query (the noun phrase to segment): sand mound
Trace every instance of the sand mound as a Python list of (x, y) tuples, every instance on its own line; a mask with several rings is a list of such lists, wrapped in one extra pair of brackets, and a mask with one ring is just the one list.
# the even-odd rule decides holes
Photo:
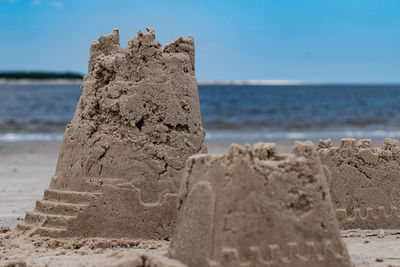
[(221, 155), (204, 155), (192, 156), (187, 163), (185, 178), (181, 187), (179, 210), (176, 231), (169, 250), (170, 256), (192, 267), (216, 266), (351, 266), (347, 250), (341, 239), (329, 192), (321, 168), (320, 163), (312, 144), (296, 142), (290, 155), (277, 155), (274, 144), (256, 144), (253, 152), (249, 146), (243, 147), (232, 145), (228, 153)]
[(45, 191), (43, 200), (37, 202), (35, 211), (27, 214), (25, 223), (18, 228), (40, 234), (58, 237), (73, 236), (127, 237), (136, 238), (167, 239), (171, 234), (175, 223), (177, 193), (186, 160), (190, 155), (206, 151), (204, 140), (205, 132), (202, 127), (197, 88), (194, 70), (194, 43), (192, 37), (178, 39), (161, 49), (161, 44), (155, 40), (155, 32), (148, 28), (148, 33), (138, 32), (125, 49), (120, 48), (118, 30), (107, 36), (100, 36), (99, 41), (91, 44), (88, 73), (82, 86), (83, 90), (73, 119), (66, 129), (55, 175), (52, 178), (50, 188)]
[(398, 189), (400, 186), (400, 149), (398, 146), (398, 141), (393, 139), (385, 139), (381, 148), (373, 148), (371, 140), (361, 140), (356, 144), (356, 139), (342, 139), (340, 147), (332, 147), (330, 139), (319, 142), (318, 150), (323, 168), (327, 178), (332, 198), (336, 211), (340, 227), (344, 229), (352, 229), (356, 228), (367, 229), (400, 229), (400, 196)]
[(127, 239), (83, 238), (76, 237), (70, 238), (53, 238), (36, 235), (32, 237), (16, 232), (8, 232), (6, 233), (0, 233), (0, 267), (33, 266), (58, 266), (81, 266), (102, 267), (108, 266), (121, 267), (125, 266), (150, 267), (182, 267), (187, 266), (165, 257), (169, 243), (168, 241), (160, 240), (133, 240)]
[(115, 257), (108, 261), (103, 261), (98, 267), (187, 267), (187, 266), (179, 262), (162, 256), (145, 254), (127, 256), (121, 255), (119, 259)]

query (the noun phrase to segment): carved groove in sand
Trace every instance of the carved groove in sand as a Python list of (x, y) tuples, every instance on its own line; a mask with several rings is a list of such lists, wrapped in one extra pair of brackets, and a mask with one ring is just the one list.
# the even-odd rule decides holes
[(186, 159), (195, 153), (206, 152), (204, 140), (205, 132), (202, 127), (196, 80), (194, 70), (194, 43), (191, 36), (187, 39), (179, 38), (162, 49), (152, 29), (147, 29), (148, 33), (138, 32), (125, 49), (120, 47), (118, 30), (114, 30), (112, 34), (100, 37), (98, 42), (91, 45), (88, 72), (82, 86), (83, 90), (73, 118), (65, 132), (55, 175), (52, 178), (50, 188), (45, 191), (44, 199), (37, 202), (35, 211), (27, 213), (25, 222), (17, 227), (36, 233), (53, 236), (86, 236), (167, 239), (171, 236), (177, 214), (176, 208), (177, 194)]
[(337, 218), (341, 223), (345, 229), (358, 228), (369, 229), (380, 228), (389, 228), (396, 229), (400, 227), (400, 213), (397, 207), (391, 206), (388, 210), (383, 206), (372, 208), (361, 208), (354, 209), (349, 216), (345, 209), (336, 209)]
[(243, 147), (232, 145), (228, 153), (221, 155), (200, 155), (190, 157), (187, 163), (185, 178), (182, 182), (179, 198), (179, 210), (176, 231), (170, 247), (170, 256), (192, 267), (253, 266), (349, 266), (350, 263), (346, 248), (339, 237), (339, 230), (326, 183), (317, 156), (311, 143), (296, 143), (291, 154), (285, 155), (278, 155), (274, 144), (259, 144), (254, 145), (254, 152), (249, 146)]
[(267, 250), (267, 257), (264, 258), (262, 251), (259, 246), (253, 246), (248, 248), (250, 253), (249, 260), (247, 261), (241, 261), (239, 255), (238, 250), (234, 248), (222, 248), (221, 255), (222, 259), (221, 262), (209, 261), (209, 267), (226, 267), (231, 266), (248, 267), (255, 266), (259, 267), (282, 266), (295, 266), (300, 263), (303, 264), (317, 264), (326, 261), (332, 257), (338, 260), (344, 260), (344, 256), (341, 254), (336, 252), (334, 248), (331, 240), (327, 239), (320, 243), (312, 242), (314, 241), (306, 242), (290, 242), (282, 249), (279, 244), (269, 244)]
[(342, 139), (340, 147), (333, 147), (330, 139), (319, 142), (318, 150), (323, 168), (326, 174), (332, 198), (336, 211), (340, 227), (343, 229), (353, 229), (357, 228), (366, 229), (396, 229), (400, 228), (400, 212), (397, 207), (400, 207), (400, 194), (397, 192), (400, 185), (400, 151), (397, 140), (391, 139), (386, 139), (380, 148), (374, 148), (370, 139), (361, 140), (356, 144), (356, 139)]

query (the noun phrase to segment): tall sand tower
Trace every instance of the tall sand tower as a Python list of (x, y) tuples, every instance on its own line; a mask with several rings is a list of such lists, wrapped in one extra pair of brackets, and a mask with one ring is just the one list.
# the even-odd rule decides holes
[(44, 193), (44, 199), (37, 202), (35, 211), (26, 213), (25, 223), (18, 225), (19, 229), (28, 230), (38, 234), (53, 236), (77, 236), (122, 237), (156, 239), (168, 239), (171, 235), (176, 219), (177, 194), (186, 160), (190, 155), (206, 152), (205, 139), (205, 132), (202, 126), (195, 72), (194, 51), (194, 41), (190, 35), (186, 40), (181, 37), (163, 47), (155, 38), (155, 32), (147, 27), (147, 34), (140, 31), (130, 40), (126, 49), (120, 47), (118, 29), (108, 36), (100, 36), (99, 41), (91, 44), (88, 71), (82, 86), (83, 90), (73, 118), (65, 132), (56, 170), (49, 187)]

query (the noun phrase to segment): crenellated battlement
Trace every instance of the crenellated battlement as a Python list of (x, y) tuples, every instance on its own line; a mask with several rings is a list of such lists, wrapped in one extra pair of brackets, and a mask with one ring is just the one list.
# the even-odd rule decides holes
[(317, 150), (328, 149), (349, 149), (347, 148), (364, 149), (371, 148), (375, 150), (390, 150), (398, 152), (400, 152), (400, 148), (398, 144), (398, 140), (390, 138), (385, 138), (380, 148), (378, 147), (374, 147), (371, 139), (360, 139), (357, 143), (355, 138), (342, 138), (339, 147), (336, 147), (332, 145), (332, 140), (329, 138), (325, 140), (319, 140), (318, 147), (317, 145)]
[(387, 208), (383, 206), (379, 206), (373, 208), (369, 207), (357, 208), (349, 212), (345, 209), (336, 209), (336, 214), (341, 228), (346, 229), (358, 228), (365, 229), (386, 229), (398, 229), (400, 226), (400, 209), (394, 206), (389, 207)]
[(352, 157), (356, 160), (360, 161), (363, 163), (375, 165), (379, 164), (383, 161), (386, 162), (390, 160), (400, 160), (400, 148), (397, 140), (389, 138), (385, 139), (380, 147), (374, 147), (372, 143), (371, 139), (361, 139), (356, 144), (356, 139), (346, 138), (342, 139), (339, 147), (333, 147), (331, 139), (324, 140), (320, 140), (317, 147), (317, 150), (322, 158), (327, 156), (336, 158), (339, 162), (341, 160), (343, 161), (347, 158)]
[[(179, 57), (184, 57), (187, 64), (191, 67), (182, 71), (189, 72), (193, 75), (195, 68), (195, 56), (194, 41), (193, 37), (189, 35), (186, 39), (181, 36), (172, 42), (167, 44), (162, 49), (162, 44), (155, 39), (156, 35), (154, 30), (150, 27), (146, 27), (146, 32), (138, 31), (133, 39), (129, 40), (125, 49), (120, 46), (120, 39), (118, 29), (114, 29), (112, 33), (104, 36), (100, 35), (97, 42), (95, 40), (90, 46), (90, 58), (88, 68), (89, 71), (84, 80), (89, 80), (91, 76), (100, 77), (97, 70), (101, 65), (104, 69), (101, 72), (113, 70), (117, 75), (124, 74), (119, 79), (126, 80), (127, 75), (131, 76), (137, 72), (140, 74), (146, 74), (142, 72), (137, 68), (146, 68), (151, 61), (154, 72), (165, 70), (169, 68), (168, 64), (163, 64), (163, 69), (156, 63), (159, 61), (169, 61), (168, 58), (172, 56), (179, 60)], [(121, 73), (127, 71), (131, 72), (129, 74)], [(127, 69), (125, 65), (130, 65)], [(142, 77), (138, 82), (142, 79), (148, 77)]]
[(199, 161), (202, 162), (206, 162), (221, 158), (225, 158), (228, 160), (232, 160), (239, 157), (245, 158), (249, 158), (255, 164), (264, 165), (282, 163), (295, 159), (304, 158), (309, 159), (313, 159), (317, 157), (317, 155), (313, 145), (310, 141), (304, 142), (296, 141), (292, 147), (291, 153), (287, 154), (277, 154), (276, 143), (255, 143), (252, 148), (249, 144), (243, 146), (235, 144), (230, 145), (229, 149), (225, 154), (215, 155), (206, 154), (194, 155), (191, 158), (187, 159), (193, 162)]
[(348, 215), (348, 212), (344, 209), (337, 209), (336, 212), (338, 218), (343, 219), (343, 218), (347, 221), (370, 220), (378, 219), (379, 220), (392, 219), (396, 219), (396, 220), (400, 218), (400, 212), (398, 208), (394, 206), (389, 207), (391, 208), (386, 208), (383, 206), (378, 206), (380, 207), (372, 208), (361, 208), (363, 209), (357, 208), (353, 210), (352, 209), (352, 214)]

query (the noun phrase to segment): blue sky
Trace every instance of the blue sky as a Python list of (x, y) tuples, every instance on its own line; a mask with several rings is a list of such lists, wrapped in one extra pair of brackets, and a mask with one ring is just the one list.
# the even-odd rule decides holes
[(231, 80), (273, 79), (344, 83), (348, 82), (379, 83), (400, 83), (400, 0), (266, 0), (228, 1), (220, 0), (174, 1), (153, 1), (49, 0), (0, 0), (0, 70), (45, 70), (86, 72), (90, 43), (97, 39), (99, 35), (111, 33), (113, 28), (118, 27), (121, 35), (121, 45), (125, 47), (128, 40), (132, 38), (138, 30), (150, 26), (156, 30), (156, 37), (163, 45), (181, 35), (186, 36), (190, 34), (194, 36), (196, 47), (196, 73), (199, 81)]

